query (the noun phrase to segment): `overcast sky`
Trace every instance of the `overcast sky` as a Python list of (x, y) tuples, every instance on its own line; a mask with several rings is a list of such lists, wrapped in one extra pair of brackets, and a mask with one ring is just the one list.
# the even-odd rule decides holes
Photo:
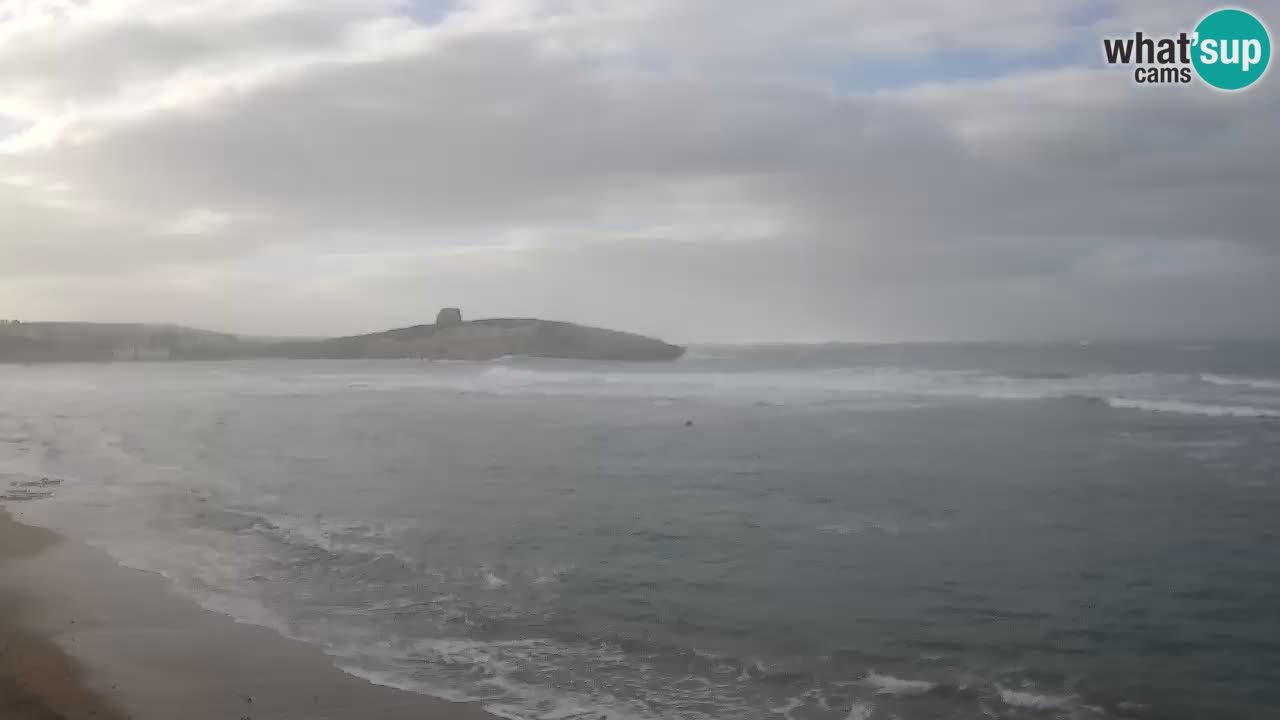
[(538, 316), (657, 334), (673, 340), (850, 340), (1280, 335), (1280, 79), (1275, 69), (1245, 93), (1220, 93), (1203, 86), (1138, 86), (1129, 71), (1102, 65), (1103, 36), (1188, 30), (1217, 3), (1186, 0), (381, 0), (0, 0), (0, 318), (173, 322), (255, 335), (352, 333), (431, 321), (440, 305), (459, 305), (467, 316)]

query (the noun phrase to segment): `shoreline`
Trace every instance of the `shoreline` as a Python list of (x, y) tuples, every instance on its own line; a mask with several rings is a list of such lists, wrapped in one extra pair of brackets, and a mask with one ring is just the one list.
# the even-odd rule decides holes
[(0, 716), (17, 720), (227, 720), (361, 720), (372, 717), (388, 720), (496, 720), (476, 704), (458, 703), (371, 683), (340, 670), (321, 649), (202, 608), (175, 593), (164, 577), (118, 565), (107, 553), (47, 529), (21, 523), (0, 506)]

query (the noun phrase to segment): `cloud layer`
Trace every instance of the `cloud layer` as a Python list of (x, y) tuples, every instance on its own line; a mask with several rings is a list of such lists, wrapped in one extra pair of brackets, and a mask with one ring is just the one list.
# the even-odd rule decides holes
[(1279, 331), (1280, 85), (1270, 76), (1246, 93), (1227, 95), (1199, 86), (1143, 87), (1099, 59), (1103, 34), (1183, 30), (1213, 6), (1202, 3), (1109, 2), (865, 2), (743, 3), (739, 0), (471, 0), (457, 3), (378, 0), (12, 0), (0, 4), (0, 316), (169, 321), (251, 333), (343, 333), (425, 321), (439, 305), (460, 305), (471, 315), (540, 315), (656, 333), (682, 340), (766, 340), (1274, 335)]

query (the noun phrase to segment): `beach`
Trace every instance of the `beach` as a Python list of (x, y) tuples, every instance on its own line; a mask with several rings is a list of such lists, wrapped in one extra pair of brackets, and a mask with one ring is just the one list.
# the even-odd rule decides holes
[(493, 717), (472, 705), (449, 702), (374, 684), (339, 671), (320, 650), (282, 637), (265, 628), (237, 623), (228, 617), (202, 609), (172, 593), (163, 578), (144, 572), (120, 567), (105, 554), (41, 528), (24, 525), (0, 511), (0, 705), (0, 717), (16, 720), (172, 720), (179, 718), (194, 720), (340, 720), (350, 718), (481, 720)]
[(103, 718), (109, 720), (124, 717), (103, 697), (88, 687), (83, 668), (58, 646), (53, 635), (31, 627), (26, 622), (37, 599), (35, 594), (16, 587), (6, 572), (11, 563), (38, 556), (57, 542), (57, 536), (48, 531), (19, 524), (0, 511), (0, 575), (4, 589), (0, 593), (0, 716), (17, 720), (69, 720), (81, 718)]

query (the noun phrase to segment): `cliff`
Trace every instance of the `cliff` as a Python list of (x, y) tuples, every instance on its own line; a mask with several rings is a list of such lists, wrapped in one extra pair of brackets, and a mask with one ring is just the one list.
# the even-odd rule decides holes
[(570, 359), (642, 361), (674, 360), (684, 354), (684, 348), (639, 335), (561, 322), (532, 319), (489, 319), (464, 322), (456, 309), (443, 310), (437, 323), (350, 337), (309, 340), (273, 340), (246, 338), (179, 327), (135, 324), (53, 323), (0, 324), (0, 362), (64, 362), (210, 360), (264, 358), (323, 359), (400, 358), (487, 360), (510, 355)]

